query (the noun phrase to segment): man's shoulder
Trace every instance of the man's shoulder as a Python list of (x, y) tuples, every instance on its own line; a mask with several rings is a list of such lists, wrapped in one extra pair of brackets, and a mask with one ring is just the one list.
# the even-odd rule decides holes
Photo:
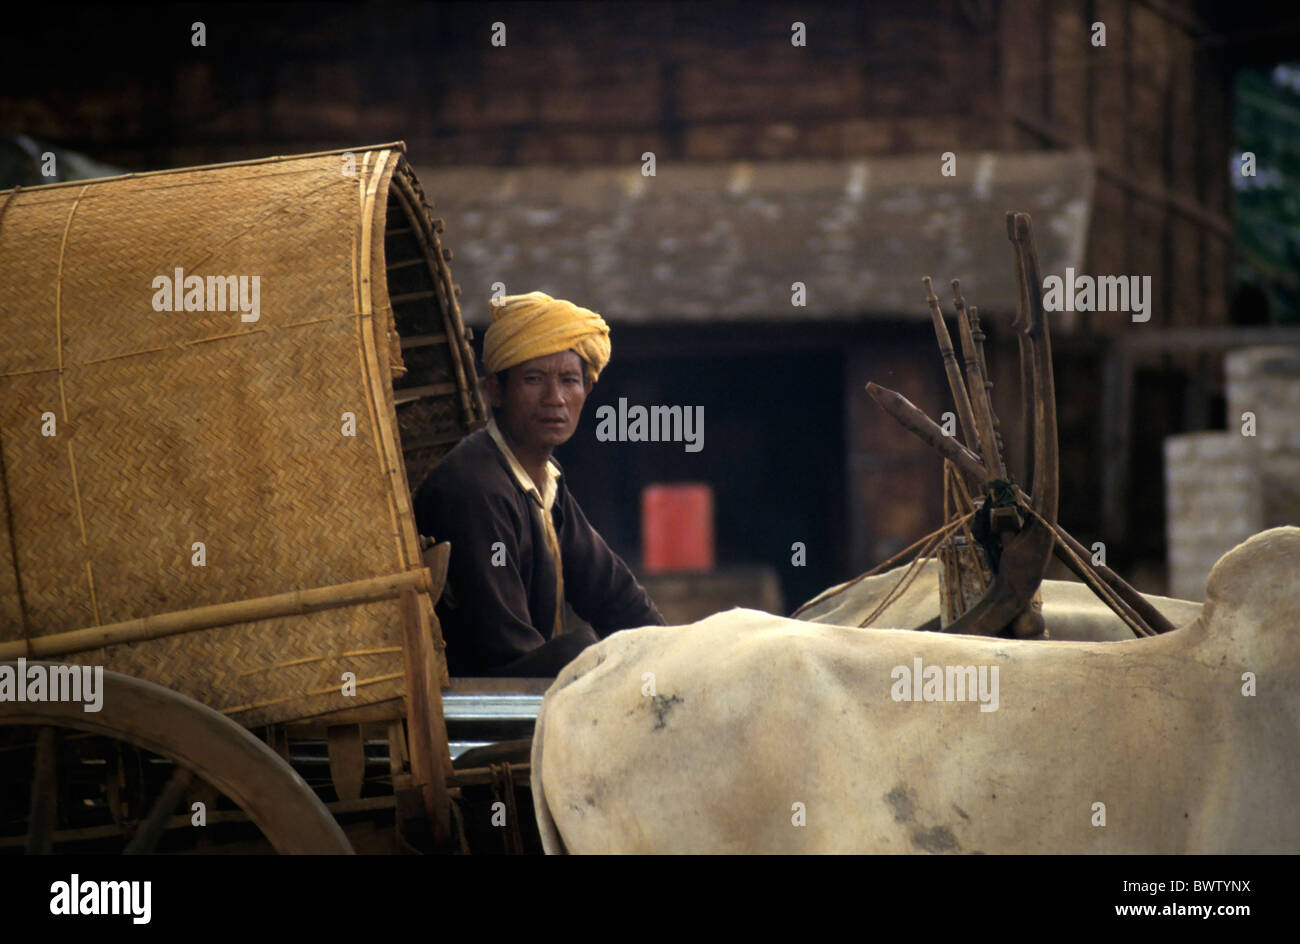
[(469, 493), (496, 492), (509, 493), (512, 482), (498, 450), (486, 430), (479, 430), (467, 436), (444, 457), (427, 477), (417, 491), (417, 502), (436, 496), (445, 499)]

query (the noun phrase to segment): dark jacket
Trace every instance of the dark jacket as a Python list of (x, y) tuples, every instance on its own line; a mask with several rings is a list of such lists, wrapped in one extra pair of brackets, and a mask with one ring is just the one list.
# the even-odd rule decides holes
[[(509, 464), (485, 429), (469, 435), (441, 461), (415, 494), (414, 509), (420, 534), (451, 544), (447, 589), (437, 607), (446, 642), (449, 670), (452, 675), (489, 675), (541, 645), (552, 635), (556, 599), (555, 563), (547, 545), (535, 502), (514, 479)], [(612, 551), (587, 520), (560, 476), (552, 512), (562, 557), (565, 596), (571, 607), (602, 637), (618, 629), (664, 624), (663, 618), (622, 559)], [(495, 542), (504, 545), (504, 566), (493, 566)]]

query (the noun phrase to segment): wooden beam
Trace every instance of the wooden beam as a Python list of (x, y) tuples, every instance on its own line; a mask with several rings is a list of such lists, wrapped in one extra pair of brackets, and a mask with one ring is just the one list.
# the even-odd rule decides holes
[(1011, 116), (1019, 110), (1012, 101), (1012, 84), (1009, 64), (1011, 44), (1014, 37), (1014, 33), (1006, 4), (1001, 4), (998, 13), (998, 40), (996, 44), (997, 70), (999, 85), (998, 111), (999, 115), (999, 145), (1001, 150), (1006, 151), (1014, 150), (1015, 145), (1014, 135), (1015, 131)]
[[(1227, 240), (1235, 242), (1236, 232), (1232, 222), (1196, 201), (1171, 192), (1165, 187), (1146, 183), (1121, 170), (1099, 157), (1095, 163), (1098, 175), (1137, 197), (1168, 209), (1196, 222)], [(1069, 142), (1054, 130), (1037, 120), (1020, 113), (1012, 116), (1013, 123), (1022, 127), (1043, 139), (1055, 147), (1066, 148), (1077, 146), (1077, 142)]]
[(1243, 47), (1255, 47), (1270, 50), (1278, 49), (1300, 38), (1300, 20), (1293, 20), (1288, 22), (1269, 24), (1266, 28), (1245, 30), (1228, 33), (1217, 33), (1205, 35), (1198, 42), (1198, 47), (1208, 49), (1225, 49), (1237, 51), (1238, 56)]
[(1139, 5), (1144, 6), (1161, 17), (1169, 23), (1178, 27), (1193, 36), (1201, 36), (1210, 33), (1210, 29), (1203, 20), (1191, 12), (1161, 0), (1133, 0)]
[(394, 393), (394, 405), (400, 405), (422, 399), (434, 397), (456, 392), (460, 389), (456, 382), (448, 382), (440, 384), (403, 388), (395, 388)]
[(205, 629), (295, 615), (395, 598), (408, 588), (427, 589), (431, 587), (429, 571), (422, 567), (414, 570), (335, 585), (158, 614), (137, 619), (51, 635), (0, 643), (0, 662), (21, 657), (46, 658), (94, 649), (110, 645), (154, 639)]
[[(436, 333), (434, 334), (413, 336), (401, 339), (400, 345), (403, 350), (422, 347), (432, 346), (442, 344), (447, 341), (447, 335), (444, 333)], [(424, 259), (416, 260), (417, 261), (423, 263)]]
[(1226, 350), (1238, 347), (1269, 346), (1300, 346), (1300, 326), (1278, 326), (1255, 327), (1191, 327), (1129, 331), (1115, 340), (1115, 346), (1127, 356)]
[(422, 290), (396, 295), (390, 297), (391, 304), (397, 305), (412, 301), (425, 300), (436, 297), (434, 290)]

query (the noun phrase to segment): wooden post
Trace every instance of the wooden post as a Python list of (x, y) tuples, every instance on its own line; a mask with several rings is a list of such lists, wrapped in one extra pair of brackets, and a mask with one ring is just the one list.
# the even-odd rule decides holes
[(44, 726), (39, 729), (36, 746), (25, 849), (26, 854), (50, 854), (53, 849), (53, 839), (57, 824), (57, 799), (58, 795), (57, 774), (58, 730), (51, 726)]
[(327, 749), (331, 780), (339, 800), (355, 800), (360, 798), (364, 784), (365, 760), (363, 731), (359, 724), (327, 726)]
[(1127, 494), (1131, 449), (1132, 394), (1134, 378), (1134, 363), (1125, 351), (1112, 346), (1103, 357), (1102, 368), (1101, 440), (1100, 449), (1102, 466), (1100, 489), (1101, 520), (1106, 540), (1114, 544), (1123, 544), (1127, 538)]
[(451, 763), (432, 639), (432, 629), (425, 606), (430, 603), (413, 590), (408, 589), (400, 596), (407, 681), (407, 721), (412, 774), (416, 788), (421, 791), (435, 849), (446, 852), (451, 845), (450, 797), (447, 789), (446, 775)]

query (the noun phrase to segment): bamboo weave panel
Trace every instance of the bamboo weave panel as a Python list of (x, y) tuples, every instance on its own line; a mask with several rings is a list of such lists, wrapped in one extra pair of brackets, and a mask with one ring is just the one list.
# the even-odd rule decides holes
[[(383, 275), (383, 233), (387, 183), (400, 154), (356, 151), (357, 177), (344, 177), (337, 154), (22, 191), (10, 199), (0, 220), (0, 436), (5, 472), (0, 560), (0, 640), (34, 637), (159, 613), (351, 581), (410, 569), (417, 562), (389, 383), (396, 343)], [(346, 707), (322, 689), (339, 690), (342, 671), (357, 673), (356, 706), (400, 696), (405, 687), (396, 600), (114, 647), (70, 657), (166, 684), (223, 710), (269, 703), (234, 715), (247, 725), (270, 723)], [(260, 318), (241, 323), (239, 311), (154, 311), (152, 279), (180, 268), (188, 275), (260, 275)], [(356, 437), (340, 433), (344, 410), (356, 415)], [(190, 563), (196, 540), (206, 545), (206, 567)], [(40, 434), (45, 412), (56, 416), (57, 436)], [(369, 298), (362, 295), (367, 266), (373, 274)]]

